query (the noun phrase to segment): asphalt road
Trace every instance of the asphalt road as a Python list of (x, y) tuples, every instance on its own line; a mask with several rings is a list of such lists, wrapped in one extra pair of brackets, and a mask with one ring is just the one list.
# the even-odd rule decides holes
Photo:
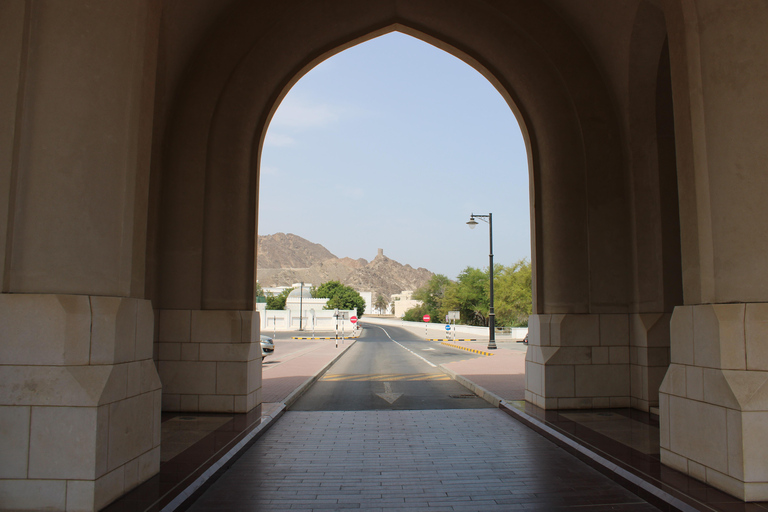
[(372, 410), (421, 410), (486, 408), (491, 406), (454, 381), (439, 369), (438, 364), (484, 356), (473, 354), (444, 346), (434, 342), (427, 342), (402, 328), (367, 325), (363, 324), (363, 332), (353, 346), (296, 402), (289, 409), (293, 411), (349, 411)]

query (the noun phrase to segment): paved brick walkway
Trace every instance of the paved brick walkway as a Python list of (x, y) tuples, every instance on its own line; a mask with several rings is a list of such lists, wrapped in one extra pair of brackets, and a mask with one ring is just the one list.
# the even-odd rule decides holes
[(328, 510), (355, 509), (371, 511), (398, 510), (431, 511), (553, 510), (628, 511), (650, 511), (656, 509), (496, 409), (474, 410), (315, 412), (288, 412), (209, 489), (189, 510), (195, 512), (227, 511)]

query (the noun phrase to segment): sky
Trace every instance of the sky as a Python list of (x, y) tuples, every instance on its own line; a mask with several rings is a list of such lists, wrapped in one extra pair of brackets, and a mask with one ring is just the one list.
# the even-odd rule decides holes
[(391, 33), (354, 46), (320, 63), (300, 79), (286, 95), (270, 123), (261, 155), (258, 234), (292, 233), (322, 245), (338, 257), (373, 259), (381, 247), (387, 257), (416, 268), (422, 267), (453, 279), (466, 267), (488, 268), (489, 246), (488, 225), (481, 222), (474, 230), (465, 225), (471, 214), (493, 214), (493, 248), (495, 264), (510, 265), (523, 258), (530, 259), (530, 238), (528, 168), (525, 147), (517, 120), (505, 100), (487, 79), (462, 61), (429, 44), (400, 33)]

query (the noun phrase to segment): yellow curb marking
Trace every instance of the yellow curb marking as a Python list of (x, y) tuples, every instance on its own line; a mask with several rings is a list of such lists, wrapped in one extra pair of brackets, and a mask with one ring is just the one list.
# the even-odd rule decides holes
[(376, 382), (393, 381), (438, 381), (451, 380), (450, 376), (443, 374), (331, 374), (323, 377), (319, 380), (337, 382), (359, 382), (372, 381)]
[(441, 342), (441, 345), (449, 346), (450, 347), (459, 349), (487, 356), (491, 356), (496, 355), (493, 353), (469, 348), (458, 345), (450, 344), (452, 343)]

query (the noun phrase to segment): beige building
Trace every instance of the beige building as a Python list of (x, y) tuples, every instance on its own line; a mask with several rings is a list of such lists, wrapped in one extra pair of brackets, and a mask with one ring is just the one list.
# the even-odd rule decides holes
[(396, 29), (433, 44), (467, 62), (494, 84), (518, 117), (529, 151), (534, 301), (527, 372), (527, 400), (546, 408), (659, 408), (663, 462), (745, 500), (768, 500), (768, 209), (768, 2), (755, 0), (323, 0), (109, 0), (0, 1), (0, 277), (0, 495), (6, 509), (96, 510), (158, 471), (160, 411), (248, 411), (261, 406), (261, 373), (254, 291), (260, 152), (267, 126), (283, 95), (313, 65), (359, 42)]
[(412, 297), (414, 292), (411, 289), (406, 291), (403, 291), (399, 294), (393, 294), (391, 298), (394, 305), (394, 316), (397, 318), (402, 318), (406, 312), (414, 307), (421, 305), (423, 301), (414, 300)]

